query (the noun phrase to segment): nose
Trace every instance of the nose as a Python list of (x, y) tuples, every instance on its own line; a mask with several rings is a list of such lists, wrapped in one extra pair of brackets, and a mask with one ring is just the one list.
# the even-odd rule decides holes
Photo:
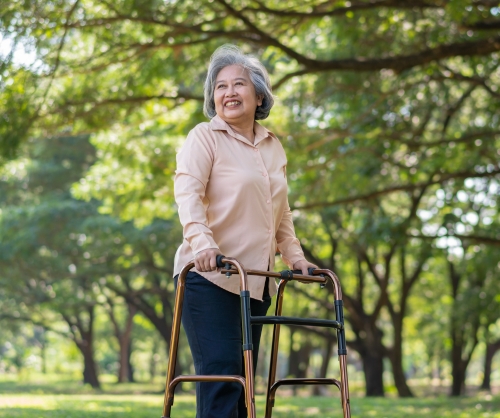
[(226, 90), (226, 96), (230, 97), (235, 95), (235, 91), (234, 86), (231, 85), (230, 84)]

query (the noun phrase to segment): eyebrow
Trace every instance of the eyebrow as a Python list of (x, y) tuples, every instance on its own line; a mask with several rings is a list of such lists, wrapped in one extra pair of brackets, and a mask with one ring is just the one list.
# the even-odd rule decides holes
[[(238, 77), (234, 79), (235, 81), (239, 80), (248, 81), (246, 78), (240, 77)], [(223, 82), (226, 82), (226, 80), (216, 80), (215, 83), (216, 84)]]

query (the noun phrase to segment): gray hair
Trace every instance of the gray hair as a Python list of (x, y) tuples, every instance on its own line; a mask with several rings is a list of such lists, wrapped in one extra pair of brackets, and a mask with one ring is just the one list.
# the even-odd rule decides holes
[(239, 65), (248, 71), (252, 83), (258, 96), (263, 95), (262, 105), (256, 108), (255, 116), (255, 120), (267, 119), (274, 102), (270, 80), (267, 71), (261, 62), (256, 58), (250, 55), (243, 54), (241, 50), (235, 45), (227, 44), (216, 49), (210, 60), (208, 71), (204, 86), (204, 114), (211, 119), (216, 115), (214, 96), (215, 83), (218, 73), (224, 68), (231, 65)]

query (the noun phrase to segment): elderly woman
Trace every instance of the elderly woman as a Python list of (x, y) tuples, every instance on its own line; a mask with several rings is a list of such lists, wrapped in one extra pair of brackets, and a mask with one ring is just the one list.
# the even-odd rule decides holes
[[(266, 270), (273, 269), (276, 251), (280, 252), (286, 264), (307, 274), (307, 268), (316, 266), (306, 260), (293, 228), (292, 215), (287, 201), (286, 158), (282, 144), (273, 133), (255, 121), (267, 118), (274, 102), (269, 77), (263, 65), (256, 58), (243, 54), (236, 46), (226, 45), (217, 49), (211, 59), (205, 84), (204, 112), (211, 122), (198, 124), (189, 134), (177, 157), (177, 167), (175, 181), (175, 195), (184, 238), (176, 254), (174, 275), (177, 276), (184, 265), (194, 258), (196, 268), (187, 275), (182, 321), (193, 356), (196, 373), (206, 375), (215, 374), (244, 375), (244, 369), (242, 356), (239, 281), (236, 277), (228, 278), (216, 271), (216, 256), (221, 253), (235, 258), (248, 268)], [(240, 384), (222, 382), (210, 383), (197, 383), (197, 418), (246, 418), (244, 394)], [(262, 316), (266, 314), (277, 288), (275, 282), (263, 277), (249, 276), (252, 315)], [(253, 326), (254, 366), (256, 363), (262, 326)]]

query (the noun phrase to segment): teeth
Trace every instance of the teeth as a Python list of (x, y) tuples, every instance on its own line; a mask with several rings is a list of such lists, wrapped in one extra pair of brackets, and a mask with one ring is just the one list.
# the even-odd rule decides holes
[(238, 105), (241, 103), (238, 101), (232, 101), (227, 103), (226, 102), (226, 106), (233, 106)]

